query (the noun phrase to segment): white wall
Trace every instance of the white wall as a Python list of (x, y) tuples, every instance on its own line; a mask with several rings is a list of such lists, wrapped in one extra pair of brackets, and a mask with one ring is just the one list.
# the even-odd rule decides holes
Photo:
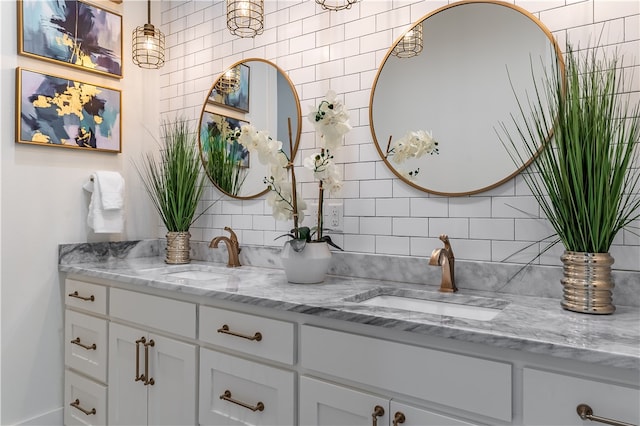
[[(158, 220), (150, 206), (131, 165), (131, 159), (139, 158), (142, 150), (155, 149), (155, 142), (145, 130), (147, 126), (157, 138), (159, 72), (155, 70), (141, 70), (131, 63), (131, 34), (135, 26), (146, 23), (146, 2), (128, 1), (120, 5), (106, 1), (99, 3), (124, 15), (123, 32), (124, 79), (119, 80), (17, 55), (16, 1), (0, 1), (1, 65), (0, 74), (2, 101), (0, 108), (1, 236), (1, 326), (2, 346), (0, 371), (2, 390), (0, 423), (4, 425), (26, 422), (45, 424), (61, 421), (63, 386), (63, 297), (57, 269), (57, 249), (59, 243), (154, 238), (158, 236)], [(15, 144), (15, 70), (17, 66), (74, 78), (123, 90), (122, 154), (103, 153), (20, 144)], [(126, 213), (126, 228), (125, 233), (96, 235), (85, 225), (89, 196), (81, 187), (95, 169), (120, 171), (127, 183)], [(155, 22), (159, 22), (159, 8)]]
[[(368, 102), (373, 80), (388, 48), (407, 26), (435, 9), (452, 2), (428, 0), (362, 0), (349, 11), (325, 12), (312, 0), (266, 0), (265, 32), (254, 39), (239, 39), (229, 34), (224, 16), (225, 1), (209, 1), (176, 1), (163, 3), (162, 22), (168, 29), (169, 63), (162, 72), (162, 112), (183, 111), (196, 121), (211, 84), (226, 67), (243, 58), (259, 57), (273, 61), (289, 74), (301, 98), (303, 115), (331, 88), (338, 92), (350, 109), (353, 131), (347, 135), (345, 146), (335, 159), (343, 163), (345, 184), (340, 197), (344, 201), (345, 233), (331, 236), (348, 251), (400, 255), (429, 256), (432, 249), (441, 245), (436, 237), (443, 232), (450, 235), (457, 259), (500, 262), (518, 250), (525, 249), (522, 253), (511, 258), (509, 262), (528, 262), (540, 252), (541, 246), (535, 242), (553, 233), (546, 221), (529, 217), (518, 209), (537, 215), (538, 206), (519, 177), (491, 190), (468, 197), (443, 197), (431, 196), (406, 185), (387, 170), (374, 147), (368, 125)], [(563, 49), (567, 39), (580, 47), (592, 46), (602, 33), (601, 43), (611, 50), (617, 48), (637, 65), (640, 61), (640, 0), (554, 0), (544, 1), (522, 0), (514, 3), (534, 14), (554, 35)], [(224, 225), (232, 225), (244, 244), (281, 245), (274, 238), (292, 225), (272, 220), (269, 207), (261, 199), (248, 201), (225, 200), (197, 223), (191, 232), (194, 238), (208, 240), (221, 233)], [(640, 249), (639, 224), (635, 222), (636, 232), (620, 232), (611, 251), (619, 269), (640, 270)], [(313, 148), (314, 138), (311, 125), (303, 118), (302, 148)], [(540, 258), (540, 263), (558, 265), (562, 247), (558, 245)], [(300, 171), (305, 199), (315, 198), (317, 187)], [(634, 102), (640, 99), (640, 68), (635, 66)], [(212, 189), (210, 197), (218, 197), (218, 193)]]

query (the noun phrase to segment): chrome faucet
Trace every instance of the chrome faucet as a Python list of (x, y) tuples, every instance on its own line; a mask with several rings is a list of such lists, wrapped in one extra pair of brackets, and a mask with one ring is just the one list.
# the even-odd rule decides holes
[(241, 266), (239, 259), (239, 254), (241, 250), (238, 241), (237, 236), (233, 230), (229, 227), (224, 227), (224, 230), (230, 232), (230, 237), (222, 236), (215, 237), (210, 243), (209, 248), (218, 248), (218, 245), (221, 241), (225, 243), (228, 253), (228, 260), (227, 267), (237, 267)]
[(454, 267), (454, 255), (447, 235), (443, 234), (439, 238), (444, 244), (444, 248), (437, 249), (433, 250), (431, 257), (429, 261), (429, 265), (436, 266), (442, 266), (442, 278), (439, 292), (445, 292), (452, 293), (457, 291), (457, 288), (455, 284)]

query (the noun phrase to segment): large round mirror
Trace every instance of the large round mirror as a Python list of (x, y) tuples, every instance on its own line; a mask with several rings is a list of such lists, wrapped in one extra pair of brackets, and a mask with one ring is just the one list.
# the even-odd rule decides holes
[[(283, 149), (291, 159), (295, 156), (301, 131), (301, 113), (298, 95), (290, 79), (278, 66), (266, 60), (254, 58), (237, 62), (219, 76), (212, 86), (202, 109), (199, 126), (199, 139), (200, 153), (204, 168), (212, 183), (220, 190), (230, 196), (242, 199), (254, 198), (263, 194), (268, 190), (263, 178), (269, 175), (268, 166), (260, 163), (257, 157), (253, 159), (245, 148), (230, 138), (234, 129), (250, 123), (256, 130), (266, 130), (272, 138), (283, 142)], [(289, 152), (290, 138), (293, 146), (293, 153)]]
[[(375, 144), (386, 165), (405, 182), (426, 192), (450, 196), (467, 195), (487, 190), (508, 180), (520, 171), (499, 139), (497, 132), (503, 122), (511, 132), (513, 126), (511, 115), (520, 116), (516, 96), (526, 104), (526, 95), (535, 96), (535, 84), (541, 85), (546, 73), (550, 78), (561, 58), (560, 52), (550, 32), (531, 14), (513, 5), (500, 2), (473, 2), (454, 3), (436, 10), (419, 21), (396, 41), (387, 54), (375, 79), (370, 100), (370, 127)], [(437, 142), (437, 150), (430, 155), (394, 155), (394, 146), (413, 132), (420, 132)]]

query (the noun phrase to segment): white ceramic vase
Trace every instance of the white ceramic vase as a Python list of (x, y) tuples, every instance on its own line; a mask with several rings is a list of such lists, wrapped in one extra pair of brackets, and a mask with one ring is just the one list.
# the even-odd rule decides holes
[(281, 260), (287, 279), (290, 283), (305, 284), (319, 283), (324, 281), (326, 275), (331, 261), (331, 253), (326, 242), (311, 242), (306, 244), (303, 250), (297, 252), (293, 250), (288, 240), (284, 245), (281, 255)]

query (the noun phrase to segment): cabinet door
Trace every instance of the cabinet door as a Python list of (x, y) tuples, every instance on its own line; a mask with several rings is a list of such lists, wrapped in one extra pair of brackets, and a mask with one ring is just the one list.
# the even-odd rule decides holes
[[(142, 381), (136, 381), (136, 341), (142, 337), (147, 337), (144, 331), (114, 323), (110, 323), (109, 330), (109, 369), (108, 376), (109, 380), (108, 395), (108, 419), (110, 425), (147, 425), (147, 388)], [(144, 349), (140, 348), (139, 366), (141, 374), (144, 370)]]
[(65, 376), (64, 424), (68, 426), (77, 425), (105, 425), (107, 416), (107, 387), (77, 374), (69, 370), (65, 370)]
[(203, 425), (276, 425), (280, 426), (293, 425), (295, 421), (294, 373), (237, 357), (201, 348), (200, 355), (200, 406), (199, 422)]
[(469, 425), (474, 424), (436, 413), (392, 400), (390, 404), (390, 413), (389, 411), (390, 421), (392, 426), (422, 426), (433, 425), (446, 426)]
[[(361, 426), (370, 425), (385, 426), (389, 424), (389, 415), (388, 411), (389, 403), (388, 399), (364, 392), (303, 376), (300, 380), (299, 413), (301, 426), (333, 426), (337, 425), (344, 426)], [(382, 408), (384, 414), (380, 411), (378, 416), (373, 416), (377, 406)]]
[(149, 375), (154, 381), (153, 385), (148, 386), (148, 425), (196, 425), (196, 345), (181, 342), (161, 336), (150, 334), (149, 339), (153, 341), (154, 346), (149, 348)]
[(94, 317), (70, 310), (66, 310), (65, 315), (65, 362), (67, 366), (87, 375), (101, 382), (105, 383), (107, 379), (107, 320)]
[[(592, 409), (594, 415), (636, 425), (640, 424), (640, 412), (639, 408), (640, 394), (638, 387), (629, 387), (529, 368), (525, 368), (523, 380), (524, 387), (523, 398), (523, 423), (539, 425), (584, 425), (588, 423), (579, 417), (576, 409), (579, 404), (588, 404)], [(600, 424), (593, 421), (594, 425)]]

